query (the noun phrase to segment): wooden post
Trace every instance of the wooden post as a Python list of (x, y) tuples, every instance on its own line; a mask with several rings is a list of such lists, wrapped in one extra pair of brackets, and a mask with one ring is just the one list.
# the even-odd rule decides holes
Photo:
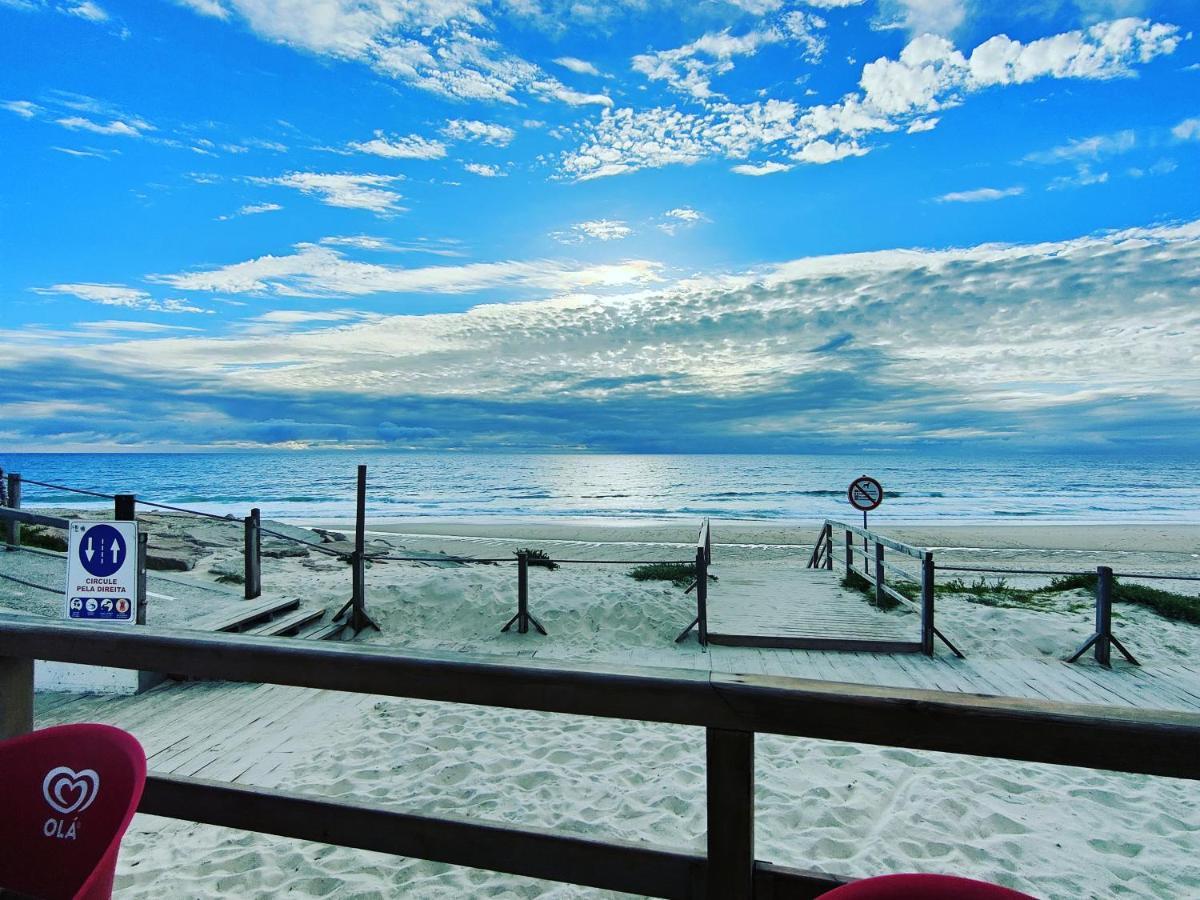
[(33, 731), (34, 662), (33, 658), (18, 658), (0, 657), (0, 741)]
[(136, 495), (132, 494), (117, 494), (114, 498), (114, 519), (124, 521), (136, 521)]
[(529, 555), (527, 551), (523, 550), (517, 552), (518, 564), (518, 611), (500, 631), (508, 632), (515, 623), (518, 627), (518, 632), (522, 634), (528, 633), (529, 625), (532, 624), (536, 631), (542, 635), (548, 634), (545, 629), (538, 620), (528, 612), (528, 585)]
[(137, 588), (135, 620), (137, 625), (145, 625), (147, 609), (147, 559), (148, 535), (139, 530), (137, 552)]
[(1111, 641), (1112, 631), (1111, 618), (1112, 596), (1112, 568), (1100, 565), (1097, 569), (1097, 578), (1095, 621), (1095, 631), (1098, 637), (1094, 645), (1094, 655), (1097, 662), (1107, 667), (1111, 667)]
[(845, 530), (845, 576), (848, 578), (852, 573), (851, 568), (852, 564), (854, 547), (853, 540), (853, 535), (851, 531)]
[(875, 593), (876, 605), (880, 607), (884, 606), (885, 596), (884, 585), (885, 581), (884, 564), (884, 548), (882, 543), (876, 542), (874, 550), (875, 568)]
[(1095, 658), (1102, 666), (1111, 667), (1111, 647), (1115, 646), (1128, 662), (1134, 665), (1141, 665), (1136, 659), (1112, 632), (1112, 609), (1114, 581), (1112, 569), (1106, 566), (1098, 566), (1097, 571), (1096, 603), (1095, 614), (1095, 631), (1066, 661), (1072, 663), (1078, 660), (1089, 648), (1093, 649)]
[(708, 642), (707, 619), (707, 587), (708, 579), (706, 554), (703, 548), (698, 548), (696, 556), (697, 600), (698, 638), (702, 646), (707, 646)]
[(826, 524), (824, 531), (826, 553), (825, 566), (826, 570), (833, 570), (833, 557), (832, 544), (833, 540), (832, 535), (832, 524)]
[(352, 596), (333, 618), (338, 621), (349, 611), (349, 617), (347, 624), (356, 634), (368, 626), (380, 631), (379, 626), (370, 618), (365, 609), (365, 539), (366, 465), (358, 465), (357, 470), (356, 521), (355, 548), (350, 557), (352, 580)]
[[(7, 485), (8, 507), (12, 509), (21, 509), (21, 477), (19, 473), (11, 473), (7, 474)], [(16, 521), (9, 521), (7, 525), (7, 544), (15, 548), (21, 546), (21, 524)]]
[(261, 516), (259, 508), (253, 508), (249, 516), (244, 518), (244, 599), (255, 599), (261, 595)]
[(935, 621), (935, 569), (933, 553), (927, 552), (922, 555), (921, 567), (921, 639), (922, 653), (928, 656), (932, 656), (934, 651), (933, 644)]
[(518, 632), (524, 634), (528, 632), (528, 552), (523, 550), (518, 555)]
[(753, 895), (754, 866), (754, 733), (711, 728), (706, 728), (707, 816), (707, 897), (713, 900), (749, 900)]

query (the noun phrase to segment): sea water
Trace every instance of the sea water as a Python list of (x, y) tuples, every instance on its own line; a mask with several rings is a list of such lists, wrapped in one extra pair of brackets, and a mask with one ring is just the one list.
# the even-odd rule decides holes
[[(0, 468), (32, 479), (105, 493), (132, 492), (141, 498), (221, 514), (245, 515), (255, 505), (268, 517), (301, 521), (353, 516), (357, 463), (368, 465), (367, 511), (370, 517), (497, 520), (516, 517), (633, 519), (712, 518), (786, 522), (855, 515), (846, 500), (847, 485), (853, 478), (867, 473), (883, 483), (886, 498), (875, 516), (889, 522), (1001, 523), (1036, 522), (1200, 523), (1200, 478), (1193, 460), (1172, 457), (1138, 458), (1110, 454), (1085, 456), (870, 453), (847, 455), (687, 455), (455, 453), (319, 451), (280, 451), (207, 453), (23, 454), (0, 451)], [(102, 501), (25, 482), (25, 506), (97, 506)]]

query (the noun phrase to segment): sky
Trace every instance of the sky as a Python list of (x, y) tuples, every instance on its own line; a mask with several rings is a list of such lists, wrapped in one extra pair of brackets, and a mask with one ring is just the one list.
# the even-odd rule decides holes
[(1195, 0), (688, 0), (0, 0), (0, 444), (12, 450), (343, 448), (653, 452), (785, 452), (920, 448), (1175, 453), (1200, 443), (1200, 47)]

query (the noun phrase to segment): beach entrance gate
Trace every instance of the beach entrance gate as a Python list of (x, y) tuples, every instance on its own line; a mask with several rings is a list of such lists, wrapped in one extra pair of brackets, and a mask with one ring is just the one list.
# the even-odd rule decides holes
[[(911, 546), (863, 528), (825, 520), (806, 569), (782, 592), (777, 575), (723, 574), (720, 593), (707, 599), (706, 618), (701, 632), (709, 643), (721, 645), (790, 649), (933, 654), (935, 636), (961, 658), (962, 654), (938, 631), (934, 623), (933, 556), (929, 550)], [(843, 585), (843, 580), (857, 580), (858, 587)]]

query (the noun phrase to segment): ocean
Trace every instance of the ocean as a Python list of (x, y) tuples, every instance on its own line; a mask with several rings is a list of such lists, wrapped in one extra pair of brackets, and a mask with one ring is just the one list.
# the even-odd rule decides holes
[[(0, 452), (0, 467), (29, 479), (106, 493), (133, 492), (141, 498), (221, 514), (245, 515), (255, 505), (271, 518), (305, 521), (353, 516), (357, 463), (368, 465), (368, 515), (373, 518), (408, 518), (494, 520), (506, 518), (637, 520), (710, 517), (731, 520), (799, 522), (857, 515), (845, 499), (848, 483), (864, 473), (881, 481), (886, 495), (872, 522), (1021, 523), (1200, 523), (1200, 480), (1193, 459), (1039, 455), (1001, 457), (887, 452), (850, 455), (650, 455), (280, 451), (213, 453), (36, 454)], [(25, 483), (25, 506), (99, 506), (104, 501)]]

